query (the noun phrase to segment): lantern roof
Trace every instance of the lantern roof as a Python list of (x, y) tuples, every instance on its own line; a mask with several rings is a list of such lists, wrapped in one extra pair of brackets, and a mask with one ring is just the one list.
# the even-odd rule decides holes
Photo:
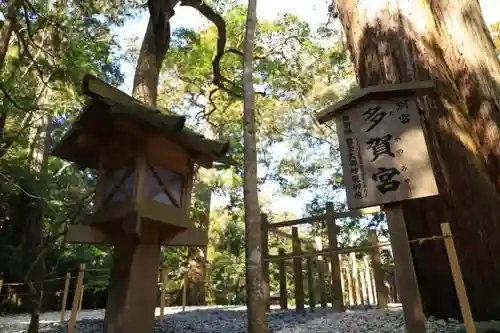
[[(185, 126), (186, 117), (182, 116), (167, 114), (159, 109), (150, 107), (92, 75), (86, 75), (83, 81), (83, 94), (88, 97), (87, 103), (70, 128), (52, 151), (52, 155), (74, 162), (82, 169), (88, 168), (97, 169), (100, 153), (98, 145), (93, 149), (81, 144), (79, 137), (83, 134), (90, 135), (98, 142), (102, 142), (114, 134), (114, 124), (117, 119), (128, 119), (146, 135), (158, 134), (179, 145), (198, 163), (204, 167), (212, 167), (214, 161), (228, 166), (236, 162), (228, 155), (229, 143), (209, 139)], [(168, 152), (162, 151), (158, 154), (168, 154)]]
[(417, 95), (431, 91), (435, 87), (433, 81), (415, 81), (396, 84), (387, 84), (371, 86), (361, 89), (354, 94), (342, 100), (319, 111), (315, 116), (316, 120), (321, 124), (331, 120), (345, 111), (355, 106), (360, 103), (370, 100), (381, 100), (399, 96), (404, 96)]

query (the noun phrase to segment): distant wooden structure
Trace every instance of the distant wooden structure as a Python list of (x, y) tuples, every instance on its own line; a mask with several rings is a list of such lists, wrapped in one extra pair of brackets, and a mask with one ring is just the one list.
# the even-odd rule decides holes
[(207, 244), (206, 232), (195, 228), (194, 224), (188, 217), (195, 163), (210, 169), (214, 162), (229, 164), (233, 162), (227, 155), (230, 144), (207, 139), (185, 127), (185, 117), (169, 115), (145, 105), (117, 89), (90, 75), (84, 78), (83, 92), (89, 99), (85, 107), (53, 152), (54, 155), (73, 162), (81, 169), (91, 168), (98, 171), (96, 193), (93, 204), (94, 212), (79, 225), (70, 226), (66, 240), (70, 242), (87, 243), (107, 243), (115, 245), (105, 321), (105, 332), (110, 333), (132, 333), (152, 331), (157, 292), (157, 280), (160, 257), (160, 245), (179, 246), (203, 246)]

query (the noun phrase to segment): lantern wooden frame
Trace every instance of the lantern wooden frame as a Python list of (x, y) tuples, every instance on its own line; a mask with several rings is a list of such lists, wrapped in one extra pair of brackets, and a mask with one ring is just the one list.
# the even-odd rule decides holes
[[(70, 226), (66, 241), (82, 243), (115, 243), (117, 239), (127, 235), (135, 236), (145, 242), (159, 242), (165, 245), (173, 245), (202, 246), (207, 244), (208, 238), (202, 230), (197, 229), (188, 217), (195, 163), (210, 169), (214, 161), (226, 164), (233, 164), (232, 160), (226, 156), (229, 147), (227, 143), (210, 140), (184, 127), (185, 117), (166, 115), (155, 109), (146, 106), (115, 88), (92, 76), (87, 76), (84, 81), (84, 93), (91, 99), (72, 127), (52, 154), (74, 162), (82, 168), (97, 169), (97, 182), (95, 199), (93, 203), (94, 213), (89, 216), (79, 226)], [(171, 182), (165, 185), (167, 175), (172, 176)]]

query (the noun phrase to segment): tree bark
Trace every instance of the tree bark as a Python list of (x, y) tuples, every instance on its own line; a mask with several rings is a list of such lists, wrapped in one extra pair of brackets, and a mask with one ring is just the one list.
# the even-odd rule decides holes
[(267, 320), (263, 286), (261, 248), (261, 226), (260, 209), (258, 200), (257, 173), (256, 133), (255, 114), (255, 98), (253, 86), (253, 50), (257, 20), (256, 9), (256, 0), (249, 0), (244, 41), (243, 87), (244, 109), (243, 121), (244, 133), (244, 196), (245, 218), (246, 258), (246, 280), (248, 323), (248, 333), (267, 333)]
[[(187, 299), (187, 303), (191, 305), (206, 305), (206, 290), (208, 249), (208, 245), (202, 248), (189, 248), (188, 254), (189, 266), (189, 285)], [(193, 192), (196, 197), (195, 206), (195, 212), (197, 212), (195, 219), (199, 221), (200, 226), (206, 233), (207, 237), (209, 236), (210, 224), (210, 217), (212, 197), (212, 193), (209, 182), (212, 174), (210, 170), (199, 168), (197, 172), (197, 180), (194, 186)], [(210, 124), (206, 124), (204, 136), (209, 138), (214, 136)]]
[[(358, 1), (354, 0), (337, 0), (336, 5), (356, 70), (360, 87), (388, 83), (406, 82), (413, 80), (429, 80), (435, 81), (439, 97), (419, 99), (419, 106), (424, 119), (423, 124), (440, 196), (404, 202), (403, 208), (410, 239), (440, 234), (439, 223), (449, 222), (453, 232), (474, 318), (478, 320), (500, 319), (500, 266), (495, 259), (500, 250), (500, 172), (500, 134), (498, 125), (500, 120), (500, 66), (491, 37), (484, 22), (478, 0), (431, 0), (409, 1), (395, 0), (390, 2), (383, 0)], [(427, 242), (420, 246), (413, 246), (412, 250), (423, 303), (426, 314), (442, 318), (461, 317), (446, 256), (442, 242)]]
[(170, 25), (169, 20), (175, 13), (173, 9), (179, 0), (158, 1), (154, 0), (149, 0), (148, 4), (150, 16), (144, 38), (141, 47), (135, 72), (132, 93), (133, 97), (150, 106), (156, 106), (157, 100), (159, 77), (163, 62), (169, 47), (170, 39)]
[[(188, 275), (189, 283), (187, 298), (187, 303), (190, 305), (205, 305), (206, 301), (205, 288), (206, 290), (208, 243), (207, 246), (202, 248), (191, 247), (188, 251), (189, 269)], [(199, 206), (194, 209), (198, 212), (197, 220), (200, 222), (200, 227), (204, 229), (208, 237), (209, 231), (210, 213), (211, 197), (212, 193), (207, 182), (207, 174), (206, 170), (198, 169), (198, 180), (194, 187), (194, 193), (197, 197), (196, 202)]]
[[(22, 267), (22, 272), (24, 276), (24, 281), (28, 287), (28, 304), (31, 317), (28, 329), (28, 333), (37, 333), (39, 329), (39, 317), (42, 303), (43, 285), (43, 281), (45, 274), (45, 259), (36, 260), (43, 245), (44, 211), (43, 207), (44, 205), (43, 198), (45, 195), (44, 190), (45, 186), (49, 152), (49, 142), (51, 127), (51, 117), (48, 115), (41, 115), (36, 125), (30, 138), (30, 176), (24, 182), (20, 196), (20, 201), (19, 210), (22, 217), (23, 231), (21, 246), (23, 250)], [(42, 113), (45, 111), (38, 111)]]
[[(7, 4), (5, 19), (2, 27), (0, 31), (0, 69), (4, 70), (5, 64), (5, 59), (14, 30), (15, 25), (16, 26), (20, 8), (23, 4), (25, 0), (9, 0)], [(14, 140), (6, 140), (6, 127), (8, 115), (8, 107), (9, 101), (4, 95), (3, 100), (3, 104), (0, 113), (0, 159), (4, 155), (11, 146)], [(2, 82), (7, 82), (15, 75), (11, 75), (8, 79)]]
[(3, 71), (5, 59), (9, 44), (19, 13), (20, 8), (24, 2), (24, 0), (11, 0), (7, 2), (7, 5), (5, 19), (1, 30), (0, 31), (0, 67)]

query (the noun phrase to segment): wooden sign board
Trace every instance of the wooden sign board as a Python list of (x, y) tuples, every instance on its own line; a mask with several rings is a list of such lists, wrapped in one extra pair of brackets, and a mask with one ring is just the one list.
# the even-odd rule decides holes
[(383, 100), (367, 100), (354, 105), (343, 112), (336, 119), (344, 178), (347, 194), (347, 202), (350, 209), (360, 208), (437, 195), (438, 191), (430, 162), (418, 111), (414, 97), (393, 97)]

